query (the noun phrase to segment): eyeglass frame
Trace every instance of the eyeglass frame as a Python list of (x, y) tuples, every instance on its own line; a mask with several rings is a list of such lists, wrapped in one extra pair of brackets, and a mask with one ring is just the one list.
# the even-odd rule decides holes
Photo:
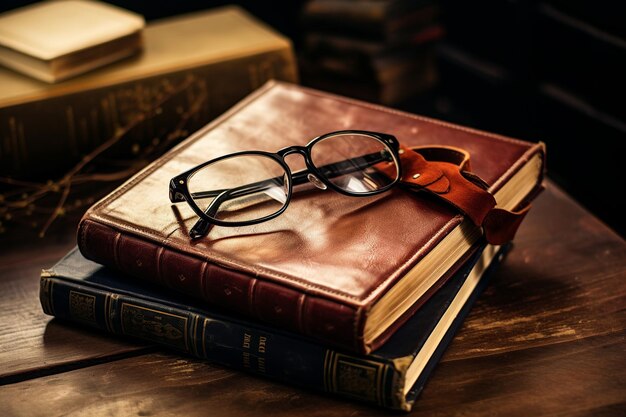
[[(312, 174), (326, 186), (341, 194), (352, 197), (367, 197), (383, 193), (387, 191), (398, 183), (402, 176), (400, 158), (400, 145), (395, 136), (385, 133), (361, 130), (355, 130), (349, 129), (329, 132), (314, 138), (303, 146), (295, 145), (282, 148), (275, 152), (271, 152), (255, 150), (237, 152), (228, 154), (209, 160), (173, 177), (169, 184), (169, 198), (172, 203), (176, 203), (185, 201), (201, 219), (193, 226), (192, 230), (199, 226), (200, 220), (213, 225), (229, 227), (246, 226), (261, 223), (275, 218), (286, 210), (292, 197), (294, 185), (300, 185), (310, 181), (307, 175)], [(280, 165), (288, 176), (288, 193), (282, 207), (273, 213), (258, 219), (239, 221), (223, 221), (209, 217), (197, 204), (188, 189), (189, 178), (195, 173), (208, 165), (227, 159), (246, 155), (256, 155), (268, 157)], [(397, 174), (394, 180), (380, 189), (358, 193), (351, 193), (337, 186), (324, 175), (313, 162), (311, 156), (311, 150), (313, 146), (323, 140), (333, 136), (345, 135), (351, 134), (369, 136), (381, 141), (390, 150), (397, 169)], [(298, 154), (304, 157), (306, 169), (293, 173), (283, 158), (292, 154)]]

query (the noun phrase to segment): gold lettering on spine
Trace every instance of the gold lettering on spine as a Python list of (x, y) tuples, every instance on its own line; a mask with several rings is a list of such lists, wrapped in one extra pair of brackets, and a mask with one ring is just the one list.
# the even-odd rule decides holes
[(266, 351), (266, 344), (267, 338), (263, 336), (261, 336), (259, 340), (258, 352), (261, 353), (265, 353)]
[(243, 348), (248, 349), (250, 348), (251, 335), (246, 333), (244, 333), (243, 346)]
[(258, 358), (258, 368), (259, 372), (264, 373), (266, 372), (266, 359), (264, 356), (260, 356), (265, 354), (267, 349), (267, 337), (263, 336), (260, 336), (259, 339), (258, 348), (258, 352), (260, 355)]
[[(251, 361), (250, 352), (248, 351), (243, 351), (242, 354), (243, 367), (246, 368), (250, 368), (251, 366)], [(249, 334), (244, 332), (242, 344), (242, 348), (245, 349), (250, 349), (252, 335)]]

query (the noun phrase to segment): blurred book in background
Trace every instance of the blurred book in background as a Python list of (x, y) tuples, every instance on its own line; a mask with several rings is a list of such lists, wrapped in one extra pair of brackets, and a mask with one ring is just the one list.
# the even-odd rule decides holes
[(144, 18), (139, 15), (104, 3), (80, 0), (63, 0), (65, 1), (42, 2), (5, 13), (0, 16), (0, 64), (40, 80), (52, 83), (81, 74), (132, 55), (140, 51), (142, 44), (141, 32), (145, 25)]
[(144, 53), (60, 83), (51, 85), (0, 67), (0, 234), (17, 226), (21, 230), (36, 229), (42, 237), (56, 218), (80, 211), (194, 131), (206, 124), (269, 79), (297, 82), (297, 70), (291, 41), (237, 7), (225, 7), (150, 22), (144, 31)]
[(165, 142), (173, 143), (205, 124), (269, 79), (296, 81), (297, 75), (291, 42), (234, 6), (166, 19), (149, 24), (144, 31), (145, 49), (143, 54), (55, 85), (46, 84), (0, 67), (0, 175), (16, 178), (56, 178), (94, 150), (110, 141), (117, 142), (110, 156), (137, 157), (147, 148), (161, 146)]
[[(431, 102), (408, 106), (406, 110), (523, 138), (545, 141), (551, 153), (550, 177), (621, 234), (626, 235), (626, 221), (623, 215), (626, 203), (614, 197), (615, 182), (624, 177), (619, 159), (624, 147), (626, 108), (620, 100), (626, 64), (626, 40), (623, 23), (624, 7), (622, 3), (603, 0), (593, 5), (578, 1), (507, 2), (488, 0), (480, 9), (471, 2), (440, 0), (443, 23), (446, 29), (446, 39), (437, 46), (439, 81), (436, 96)], [(594, 175), (583, 175), (578, 160), (583, 153), (586, 170)], [(572, 150), (583, 151), (579, 156)], [(611, 180), (597, 181), (598, 177)]]
[(434, 1), (378, 0), (352, 1), (346, 0), (312, 0), (303, 7), (302, 18), (304, 26), (302, 51), (300, 58), (303, 83), (325, 90), (388, 105), (394, 105), (406, 101), (427, 90), (435, 84), (437, 77), (433, 47), (435, 41), (442, 37), (444, 30), (438, 23), (439, 9)]

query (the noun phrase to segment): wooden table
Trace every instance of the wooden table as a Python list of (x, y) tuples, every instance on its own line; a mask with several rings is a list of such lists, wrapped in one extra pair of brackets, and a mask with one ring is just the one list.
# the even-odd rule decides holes
[[(551, 183), (539, 199), (518, 234), (515, 245), (439, 364), (413, 410), (414, 415), (566, 416), (573, 415), (626, 416), (626, 244), (623, 240)], [(273, 416), (390, 415), (389, 411), (291, 387), (138, 344), (131, 343), (53, 321), (42, 313), (38, 299), (39, 269), (53, 265), (74, 243), (73, 231), (67, 230), (37, 241), (3, 240), (0, 256), (0, 416), (121, 415), (151, 416), (155, 415), (216, 416), (269, 415)]]

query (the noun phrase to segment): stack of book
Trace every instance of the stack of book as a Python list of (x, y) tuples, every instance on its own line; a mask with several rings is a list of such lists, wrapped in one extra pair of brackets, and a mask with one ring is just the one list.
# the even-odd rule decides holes
[(311, 0), (303, 7), (302, 18), (305, 29), (302, 42), (301, 67), (303, 82), (308, 85), (357, 98), (389, 105), (397, 105), (432, 87), (437, 79), (433, 45), (443, 34), (443, 28), (438, 22), (439, 8), (435, 1), (389, 0)]
[(143, 339), (221, 364), (299, 385), (408, 411), (485, 283), (490, 269), (501, 260), (506, 247), (486, 245), (480, 229), (446, 203), (398, 187), (370, 198), (351, 198), (335, 192), (310, 187), (295, 193), (287, 210), (273, 220), (246, 226), (212, 228), (207, 237), (192, 239), (189, 232), (199, 218), (187, 204), (172, 204), (167, 189), (173, 177), (206, 160), (243, 150), (275, 151), (286, 146), (305, 144), (315, 136), (345, 127), (346, 114), (350, 116), (350, 128), (391, 133), (408, 147), (435, 143), (471, 150), (473, 172), (487, 182), (500, 208), (511, 210), (528, 202), (541, 188), (544, 154), (543, 146), (457, 126), (289, 84), (270, 82), (162, 157), (90, 209), (79, 224), (77, 247), (54, 267), (42, 273), (40, 298), (45, 313), (116, 334)]
[[(20, 179), (59, 178), (86, 155), (113, 140), (119, 139), (115, 146), (111, 145), (106, 158), (118, 160), (136, 158), (146, 149), (176, 142), (207, 123), (270, 79), (297, 82), (297, 70), (291, 41), (236, 6), (228, 6), (150, 22), (141, 33), (143, 52), (137, 55), (55, 84), (50, 84), (0, 66), (0, 175)], [(39, 5), (45, 13), (33, 21), (11, 13), (0, 19), (14, 24), (0, 24), (0, 62), (11, 63), (30, 73), (43, 70), (30, 61), (12, 59), (3, 44), (19, 43), (19, 35), (28, 38), (44, 36), (35, 28), (46, 25), (50, 7), (85, 3), (91, 8), (106, 7), (93, 2), (46, 2)], [(68, 43), (64, 50), (84, 41), (82, 32), (78, 35), (60, 37), (55, 44)], [(106, 58), (108, 49), (87, 49), (89, 57), (96, 61)], [(97, 32), (104, 37), (111, 28), (105, 26)], [(113, 31), (123, 22), (113, 19)], [(43, 47), (48, 52), (51, 46), (46, 43)], [(62, 55), (63, 60), (74, 55)], [(139, 35), (133, 32), (132, 39)]]

